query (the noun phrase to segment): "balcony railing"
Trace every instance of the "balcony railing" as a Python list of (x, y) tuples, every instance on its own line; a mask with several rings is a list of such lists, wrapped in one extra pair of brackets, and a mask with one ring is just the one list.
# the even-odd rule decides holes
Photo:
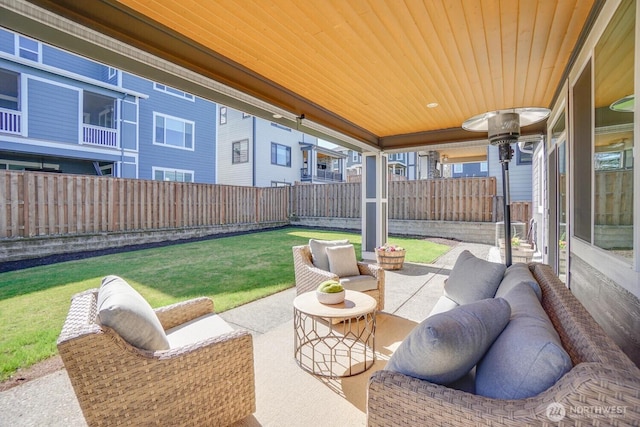
[(319, 169), (316, 171), (316, 175), (313, 176), (309, 174), (306, 168), (301, 168), (301, 181), (311, 181), (315, 179), (324, 180), (329, 181), (342, 182), (343, 178), (343, 174), (329, 171), (323, 169)]
[(118, 147), (117, 134), (117, 130), (93, 125), (83, 124), (83, 143), (116, 148)]
[(21, 134), (21, 112), (19, 111), (11, 110), (0, 108), (0, 132), (6, 133), (17, 134)]

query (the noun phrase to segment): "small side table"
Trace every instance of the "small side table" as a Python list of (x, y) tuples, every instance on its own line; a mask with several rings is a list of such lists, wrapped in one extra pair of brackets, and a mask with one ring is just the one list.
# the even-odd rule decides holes
[(301, 294), (294, 299), (294, 355), (300, 367), (316, 375), (330, 377), (345, 377), (362, 373), (371, 367), (375, 361), (376, 299), (360, 292), (346, 290), (344, 303), (332, 305), (326, 305), (319, 302), (314, 291)]

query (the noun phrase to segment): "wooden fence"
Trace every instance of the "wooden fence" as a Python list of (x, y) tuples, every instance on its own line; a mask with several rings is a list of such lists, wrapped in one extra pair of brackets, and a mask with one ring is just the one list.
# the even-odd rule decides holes
[[(154, 181), (92, 176), (11, 171), (0, 171), (0, 238), (5, 238), (196, 227), (230, 224), (262, 223), (288, 221), (290, 215), (318, 217), (359, 218), (361, 209), (361, 183), (305, 184), (290, 187), (264, 188)], [(389, 182), (388, 193), (389, 219), (409, 220), (495, 222), (502, 219), (502, 205), (497, 202), (495, 177), (483, 178), (463, 178)], [(527, 222), (530, 216), (530, 203), (512, 203), (512, 220)]]
[(288, 188), (260, 188), (141, 180), (77, 175), (0, 171), (0, 237), (29, 237), (33, 236), (176, 228), (232, 224), (288, 221)]
[[(410, 220), (471, 221), (495, 221), (494, 200), (496, 192), (496, 180), (492, 177), (487, 178), (460, 178), (406, 181), (393, 181), (388, 183), (388, 203), (389, 219)], [(305, 184), (292, 187), (291, 199), (292, 213), (298, 216), (360, 218), (361, 196), (360, 183), (334, 183), (336, 184), (312, 185)]]
[(634, 201), (633, 180), (633, 169), (626, 170), (606, 171), (596, 171), (595, 176), (595, 224), (600, 225), (633, 225), (633, 205)]

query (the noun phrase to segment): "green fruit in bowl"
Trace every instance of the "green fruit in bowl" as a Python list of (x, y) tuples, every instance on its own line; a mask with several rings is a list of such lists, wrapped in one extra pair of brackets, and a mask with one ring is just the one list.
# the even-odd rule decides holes
[(334, 280), (329, 280), (322, 283), (321, 283), (317, 289), (317, 291), (327, 293), (336, 293), (340, 292), (344, 290), (343, 286), (338, 282)]

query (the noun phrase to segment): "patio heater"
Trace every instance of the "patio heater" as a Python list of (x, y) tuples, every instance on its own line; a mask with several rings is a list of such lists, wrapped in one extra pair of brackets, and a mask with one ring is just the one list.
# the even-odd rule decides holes
[(529, 107), (508, 110), (491, 112), (472, 117), (464, 122), (461, 126), (466, 130), (487, 132), (490, 144), (498, 147), (499, 153), (499, 160), (502, 166), (503, 203), (504, 217), (505, 263), (508, 268), (512, 263), (511, 230), (510, 199), (509, 172), (509, 163), (512, 157), (511, 143), (517, 143), (520, 133), (520, 127), (536, 123), (547, 118), (551, 111), (545, 108)]

